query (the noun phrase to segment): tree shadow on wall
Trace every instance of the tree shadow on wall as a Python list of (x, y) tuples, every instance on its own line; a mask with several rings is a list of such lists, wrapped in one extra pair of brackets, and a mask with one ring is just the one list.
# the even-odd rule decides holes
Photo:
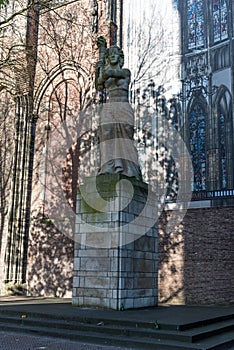
[(170, 212), (166, 212), (164, 211), (161, 215), (159, 219), (158, 231), (159, 239), (158, 249), (159, 259), (158, 283), (159, 293), (158, 298), (159, 303), (184, 304), (184, 245), (183, 226), (183, 222), (179, 224), (175, 227), (173, 231), (167, 232), (167, 224), (171, 214)]
[[(61, 153), (60, 147), (53, 148), (53, 154), (52, 161), (56, 161), (53, 169), (53, 162), (47, 164), (45, 175), (47, 176), (46, 181), (38, 182), (38, 190), (34, 191), (35, 213), (31, 220), (31, 225), (29, 241), (27, 274), (28, 290), (28, 295), (38, 295), (60, 297), (71, 297), (73, 269), (74, 251), (73, 232), (75, 221), (76, 203), (77, 189), (79, 185), (79, 175), (80, 163), (87, 153), (90, 152), (91, 142), (97, 136), (89, 130), (77, 139), (75, 144), (70, 147), (69, 142), (66, 152)], [(36, 205), (40, 202), (41, 193), (44, 193), (41, 207)], [(58, 142), (56, 138), (54, 136), (55, 141)], [(54, 172), (54, 167), (57, 172)]]
[(167, 232), (166, 226), (170, 216), (171, 212), (164, 212), (161, 216), (159, 222), (159, 302), (171, 304), (210, 305), (229, 305), (234, 303), (233, 294), (234, 283), (233, 276), (234, 263), (233, 254), (233, 207), (193, 209), (188, 210), (181, 223), (177, 226), (171, 232)]
[(57, 230), (50, 218), (42, 217), (38, 216), (32, 219), (31, 239), (29, 240), (28, 259), (28, 295), (34, 295), (60, 297), (71, 297), (70, 293), (72, 288), (73, 252), (74, 250), (73, 241)]
[(189, 210), (184, 219), (184, 235), (185, 241), (184, 248), (185, 252), (184, 257), (184, 284), (186, 303), (190, 304), (217, 305), (229, 305), (234, 303), (234, 296), (233, 292), (234, 284), (233, 273), (234, 269), (233, 230), (233, 219), (234, 207), (217, 207), (215, 208), (204, 208)]

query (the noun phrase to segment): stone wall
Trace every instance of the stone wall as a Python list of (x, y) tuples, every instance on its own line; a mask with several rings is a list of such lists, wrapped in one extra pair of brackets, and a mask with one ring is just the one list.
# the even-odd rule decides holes
[(166, 233), (165, 227), (170, 211), (165, 214), (160, 218), (159, 231), (159, 302), (164, 303), (207, 304), (223, 304), (234, 303), (234, 296), (233, 292), (234, 286), (234, 207), (219, 208), (193, 209), (188, 211), (182, 223), (172, 233)]
[[(172, 232), (166, 233), (165, 227), (169, 212), (163, 214), (160, 219), (159, 226), (159, 303), (180, 304), (225, 304), (234, 303), (234, 278), (233, 274), (234, 268), (234, 207), (194, 209), (188, 211), (182, 223)], [(73, 242), (63, 235), (56, 232), (48, 222), (40, 223), (36, 220), (31, 234), (30, 241), (28, 263), (28, 279), (29, 295), (69, 296), (72, 288)]]
[(28, 295), (35, 296), (64, 297), (71, 297), (72, 284), (73, 252), (73, 241), (57, 230), (50, 219), (39, 217), (32, 219), (30, 236), (29, 241), (27, 267), (27, 285)]

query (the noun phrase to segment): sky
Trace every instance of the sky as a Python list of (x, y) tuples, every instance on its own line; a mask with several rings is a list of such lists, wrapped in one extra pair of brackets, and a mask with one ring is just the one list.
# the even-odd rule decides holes
[[(162, 85), (165, 81), (165, 75), (167, 81), (170, 81), (168, 86), (171, 85), (170, 89), (173, 93), (177, 93), (178, 87), (177, 76), (180, 69), (178, 65), (178, 59), (180, 43), (180, 32), (179, 17), (178, 13), (175, 9), (175, 0), (124, 0), (124, 42), (125, 62), (131, 71), (133, 76), (137, 66), (139, 63), (139, 57), (143, 56), (143, 52), (148, 38), (148, 30), (149, 22), (152, 22), (151, 35), (153, 39), (152, 44), (154, 40), (157, 41), (155, 47), (155, 51), (150, 53), (151, 57), (159, 55), (154, 66), (152, 66), (152, 76), (157, 71), (159, 66), (163, 67), (161, 74), (159, 74), (155, 85)], [(162, 65), (162, 61), (169, 56), (173, 57), (167, 65)], [(138, 37), (139, 29), (142, 27), (145, 32), (140, 41)], [(139, 50), (142, 50), (142, 55), (139, 55)]]

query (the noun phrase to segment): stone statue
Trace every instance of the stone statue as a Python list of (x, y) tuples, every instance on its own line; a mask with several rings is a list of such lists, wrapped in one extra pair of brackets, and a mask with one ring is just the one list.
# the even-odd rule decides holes
[(133, 137), (134, 135), (134, 112), (128, 101), (128, 94), (130, 79), (130, 70), (122, 68), (124, 63), (124, 55), (122, 49), (114, 45), (107, 48), (106, 41), (104, 37), (99, 37), (97, 43), (99, 50), (99, 60), (96, 66), (96, 72), (95, 83), (97, 91), (107, 90), (107, 102), (102, 105), (100, 115), (99, 137), (100, 141), (101, 166), (98, 174), (104, 174), (108, 173), (113, 174), (120, 173), (129, 177), (134, 177), (141, 181), (142, 177), (138, 162), (137, 151), (134, 145)]

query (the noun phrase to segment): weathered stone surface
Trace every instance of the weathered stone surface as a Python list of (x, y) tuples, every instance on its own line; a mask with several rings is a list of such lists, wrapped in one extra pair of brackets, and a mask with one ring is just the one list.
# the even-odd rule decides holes
[[(134, 179), (130, 179), (134, 189), (133, 197), (126, 207), (116, 208), (107, 213), (96, 212), (91, 208), (87, 214), (87, 205), (82, 204), (83, 199), (79, 196), (81, 203), (77, 214), (85, 221), (76, 226), (77, 229), (76, 236), (82, 235), (82, 245), (76, 245), (75, 251), (74, 272), (73, 304), (83, 306), (96, 306), (115, 309), (141, 307), (157, 305), (157, 297), (158, 293), (157, 282), (157, 243), (158, 241), (156, 224), (152, 231), (151, 226), (146, 227), (148, 221), (153, 222), (145, 216), (143, 217), (144, 225), (132, 224), (138, 213), (142, 211), (142, 207), (147, 202), (148, 186)], [(99, 193), (90, 191), (96, 186), (88, 186), (90, 178), (85, 185), (88, 189), (91, 196), (98, 196), (104, 194), (106, 198), (112, 198), (114, 190), (117, 196), (121, 198), (128, 197), (123, 188), (116, 192), (116, 185), (118, 181), (125, 177), (121, 175), (103, 175), (98, 177)], [(91, 222), (104, 230), (107, 228), (106, 232), (86, 232), (86, 224)], [(139, 234), (139, 232), (149, 232), (149, 234)], [(117, 228), (117, 232), (113, 232), (113, 227)], [(110, 194), (108, 194), (107, 188), (110, 188)], [(119, 202), (121, 207), (122, 202), (121, 199)]]

